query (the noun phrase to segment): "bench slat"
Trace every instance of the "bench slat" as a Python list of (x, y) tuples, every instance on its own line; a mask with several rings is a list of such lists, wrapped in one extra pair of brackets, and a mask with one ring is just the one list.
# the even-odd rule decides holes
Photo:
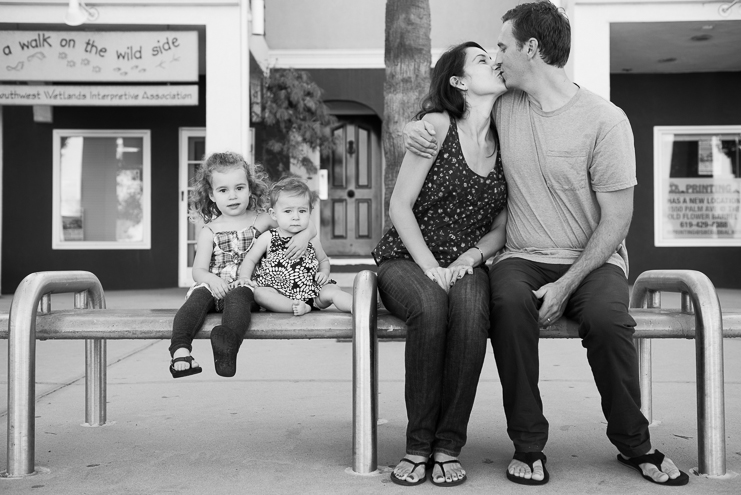
[[(38, 339), (81, 339), (92, 338), (115, 339), (170, 339), (176, 309), (148, 310), (91, 309), (87, 310), (61, 310), (38, 315), (36, 329)], [(352, 338), (352, 315), (333, 311), (321, 311), (297, 317), (290, 314), (261, 312), (253, 315), (251, 327), (246, 335), (245, 339), (340, 339)], [(694, 338), (695, 326), (695, 316), (677, 311), (654, 309), (630, 309), (631, 314), (637, 322), (635, 338)], [(377, 334), (380, 339), (398, 339), (407, 336), (404, 322), (382, 310), (378, 315)], [(548, 328), (541, 329), (541, 338), (578, 338), (577, 324), (572, 321), (561, 319)], [(741, 312), (729, 312), (723, 314), (724, 337), (741, 338)], [(221, 321), (221, 314), (210, 314), (195, 338), (209, 339), (211, 329)], [(0, 338), (8, 339), (8, 313), (0, 314)]]

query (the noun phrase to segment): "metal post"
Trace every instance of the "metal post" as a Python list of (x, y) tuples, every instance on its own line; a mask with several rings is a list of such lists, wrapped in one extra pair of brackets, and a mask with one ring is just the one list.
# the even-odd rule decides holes
[[(106, 422), (106, 399), (107, 395), (106, 386), (107, 381), (106, 376), (107, 371), (106, 344), (106, 339), (85, 339), (85, 346), (85, 426), (103, 426)], [(74, 294), (74, 308), (79, 309), (88, 309), (88, 291), (82, 291)]]
[(685, 292), (681, 292), (681, 311), (687, 313), (693, 313), (693, 308), (691, 299), (689, 294)]
[(51, 294), (44, 294), (41, 298), (38, 308), (38, 312), (43, 314), (51, 312)]
[(365, 269), (356, 275), (354, 283), (353, 324), (353, 470), (356, 474), (374, 474), (377, 469), (377, 387), (376, 370), (377, 338), (376, 334), (377, 310), (376, 273)]
[[(94, 308), (104, 308), (105, 304), (102, 287), (93, 273), (77, 271), (61, 271), (32, 273), (22, 280), (15, 293), (11, 305), (8, 328), (8, 409), (7, 432), (7, 470), (2, 475), (9, 478), (18, 478), (34, 475), (35, 443), (35, 369), (36, 317), (40, 301), (45, 294), (70, 292), (89, 290)], [(45, 304), (49, 306), (48, 298)]]
[(640, 307), (649, 290), (673, 291), (682, 293), (682, 309), (688, 309), (690, 298), (695, 310), (695, 326), (698, 440), (698, 474), (713, 476), (722, 476), (726, 474), (725, 414), (724, 406), (723, 335), (722, 314), (719, 301), (714, 286), (707, 276), (700, 272), (688, 270), (653, 270), (642, 273), (635, 281), (631, 298), (631, 307)]
[[(634, 343), (637, 351), (639, 379), (640, 385), (641, 409), (649, 424), (653, 423), (652, 410), (652, 344), (651, 339), (634, 339)], [(646, 308), (661, 308), (661, 293), (658, 291), (648, 291), (645, 302)]]

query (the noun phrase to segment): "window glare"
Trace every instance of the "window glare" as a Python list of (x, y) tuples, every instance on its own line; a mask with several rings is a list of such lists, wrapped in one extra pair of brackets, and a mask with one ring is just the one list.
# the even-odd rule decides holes
[(146, 248), (149, 241), (149, 234), (148, 201), (144, 196), (148, 171), (148, 162), (145, 172), (145, 132), (124, 132), (117, 136), (115, 130), (102, 135), (91, 132), (80, 131), (76, 136), (70, 131), (56, 131), (59, 140), (58, 183), (58, 221), (61, 225), (55, 247), (60, 248), (79, 246), (79, 248)]

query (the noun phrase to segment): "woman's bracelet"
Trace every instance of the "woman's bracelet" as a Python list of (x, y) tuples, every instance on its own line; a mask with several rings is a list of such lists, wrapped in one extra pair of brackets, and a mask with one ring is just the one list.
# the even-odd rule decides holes
[(475, 246), (472, 247), (476, 249), (479, 251), (481, 258), (481, 265), (483, 265), (485, 261), (484, 256), (484, 254), (481, 248), (475, 245)]

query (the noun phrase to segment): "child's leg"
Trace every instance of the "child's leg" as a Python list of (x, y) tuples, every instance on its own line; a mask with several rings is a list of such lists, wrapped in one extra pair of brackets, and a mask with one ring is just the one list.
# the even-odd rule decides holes
[[(172, 358), (185, 357), (190, 356), (192, 340), (202, 325), (208, 312), (214, 308), (214, 303), (213, 296), (207, 288), (202, 287), (194, 290), (178, 311), (175, 316), (173, 324), (173, 332), (171, 342), (169, 349)], [(192, 365), (187, 362), (181, 361), (173, 364), (174, 368), (179, 371), (187, 369)], [(193, 360), (192, 367), (198, 367), (198, 363)]]
[(254, 299), (252, 290), (246, 287), (240, 286), (229, 291), (224, 298), (224, 306), (222, 320), (222, 324), (217, 326), (212, 330), (210, 338), (214, 355), (215, 371), (221, 376), (230, 377), (236, 375), (236, 358), (244, 336), (251, 322), (251, 309)]
[(352, 313), (353, 296), (345, 291), (335, 284), (326, 284), (321, 290), (319, 296), (315, 300), (318, 308), (323, 309), (333, 303), (340, 311)]
[(293, 300), (281, 294), (275, 289), (267, 287), (259, 287), (255, 289), (255, 301), (261, 306), (268, 310), (273, 312), (292, 313), (297, 316), (305, 314), (311, 311), (311, 307), (303, 301)]

